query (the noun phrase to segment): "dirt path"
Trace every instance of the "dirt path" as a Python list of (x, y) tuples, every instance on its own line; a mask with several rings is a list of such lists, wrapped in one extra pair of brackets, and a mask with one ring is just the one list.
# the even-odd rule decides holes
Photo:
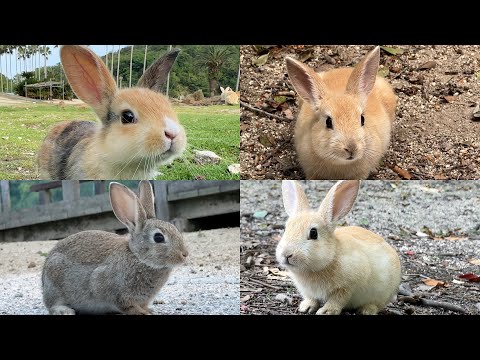
[[(361, 226), (380, 234), (398, 251), (402, 262), (402, 283), (408, 285), (414, 292), (428, 299), (446, 302), (463, 307), (468, 314), (480, 314), (480, 283), (460, 279), (460, 275), (472, 273), (480, 276), (480, 223), (477, 216), (480, 205), (480, 182), (450, 181), (363, 181), (356, 204), (346, 219), (346, 224)], [(241, 314), (296, 314), (301, 298), (284, 269), (280, 268), (275, 258), (275, 248), (283, 232), (286, 216), (281, 198), (281, 181), (241, 181)], [(388, 306), (384, 314), (395, 312), (402, 314), (455, 314), (442, 308), (407, 304), (397, 302)], [(326, 192), (335, 182), (325, 181), (309, 182), (306, 186), (311, 206), (318, 207)], [(436, 287), (423, 283), (428, 278), (444, 282)], [(279, 294), (288, 296), (287, 303), (274, 299)], [(260, 211), (267, 211), (267, 215), (263, 217)]]
[[(385, 77), (393, 86), (398, 97), (398, 105), (391, 146), (377, 172), (371, 175), (370, 179), (399, 179), (399, 173), (391, 170), (396, 166), (408, 172), (412, 179), (480, 179), (480, 121), (472, 121), (472, 106), (480, 100), (480, 46), (435, 46), (415, 45), (411, 46), (393, 46), (405, 50), (402, 55), (391, 55), (381, 51), (381, 70), (389, 73)], [(373, 46), (285, 46), (272, 48), (265, 65), (258, 67), (252, 64), (264, 52), (259, 52), (252, 46), (241, 46), (241, 81), (242, 101), (285, 119), (279, 120), (252, 112), (242, 108), (241, 123), (241, 159), (243, 179), (260, 179), (305, 178), (297, 161), (292, 138), (298, 102), (295, 94), (286, 74), (284, 57), (291, 56), (301, 59), (307, 59), (305, 63), (319, 71), (355, 65)]]
[[(161, 289), (154, 302), (153, 308), (156, 314), (239, 314), (239, 283), (238, 250), (239, 228), (225, 228), (184, 234), (191, 253), (188, 263), (175, 270), (166, 285)], [(0, 314), (48, 314), (42, 302), (40, 273), (46, 256), (57, 241), (33, 241), (18, 243), (0, 243)]]

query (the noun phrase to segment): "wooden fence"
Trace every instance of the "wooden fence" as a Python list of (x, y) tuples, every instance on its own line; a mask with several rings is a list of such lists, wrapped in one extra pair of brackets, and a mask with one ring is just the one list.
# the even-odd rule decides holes
[[(79, 231), (96, 229), (101, 230), (119, 232), (125, 231), (124, 226), (114, 216), (108, 195), (105, 191), (105, 181), (95, 181), (95, 195), (88, 197), (80, 197), (80, 181), (54, 181), (46, 183), (32, 185), (30, 190), (39, 193), (39, 204), (31, 208), (21, 209), (11, 209), (8, 185), (8, 181), (1, 180), (0, 241), (18, 241), (60, 239)], [(164, 220), (171, 221), (182, 231), (196, 230), (192, 222), (198, 223), (203, 218), (221, 215), (239, 213), (239, 181), (186, 181), (153, 181), (157, 217)], [(62, 189), (63, 201), (51, 202), (51, 191), (58, 188)]]

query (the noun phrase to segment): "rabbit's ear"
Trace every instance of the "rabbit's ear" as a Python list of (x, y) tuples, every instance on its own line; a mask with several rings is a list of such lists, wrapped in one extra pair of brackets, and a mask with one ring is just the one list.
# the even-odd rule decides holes
[(162, 85), (166, 82), (168, 74), (170, 71), (178, 55), (181, 50), (177, 48), (165, 54), (155, 61), (145, 72), (141, 77), (138, 82), (137, 86), (147, 88), (157, 92), (162, 92)]
[(327, 224), (332, 224), (337, 222), (346, 216), (353, 206), (359, 189), (360, 182), (357, 180), (344, 180), (338, 182), (331, 188), (322, 202), (318, 211), (322, 214)]
[(220, 86), (220, 89), (222, 93), (226, 90), (224, 88)]
[(117, 219), (127, 226), (130, 232), (134, 232), (136, 228), (140, 228), (146, 219), (146, 214), (144, 209), (135, 193), (125, 186), (119, 183), (111, 182), (110, 185), (110, 198), (113, 211)]
[(287, 71), (290, 79), (296, 91), (302, 99), (306, 101), (318, 110), (320, 101), (325, 95), (324, 86), (322, 82), (318, 77), (314, 70), (308, 66), (305, 65), (299, 61), (287, 56), (286, 61)]
[(139, 198), (144, 210), (146, 214), (147, 219), (156, 218), (154, 202), (154, 196), (152, 187), (150, 181), (146, 180), (142, 180), (139, 184)]
[(377, 46), (369, 53), (365, 57), (361, 62), (357, 64), (349, 78), (346, 89), (347, 93), (358, 96), (360, 99), (362, 107), (365, 107), (369, 93), (371, 92), (374, 86), (379, 66), (380, 56), (380, 47)]
[(310, 209), (306, 195), (300, 184), (294, 180), (282, 180), (282, 190), (284, 206), (286, 211), (289, 216), (292, 216), (302, 211)]
[(116, 83), (101, 59), (95, 53), (85, 46), (75, 45), (63, 45), (60, 50), (60, 56), (64, 71), (69, 83), (77, 96), (86, 103), (91, 106), (98, 116), (103, 121), (108, 117), (109, 105), (117, 90)]

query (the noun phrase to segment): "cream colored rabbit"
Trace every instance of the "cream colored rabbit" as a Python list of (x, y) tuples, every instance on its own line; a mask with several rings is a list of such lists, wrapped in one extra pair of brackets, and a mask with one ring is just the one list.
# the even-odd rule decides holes
[(380, 236), (368, 230), (354, 226), (336, 228), (335, 224), (346, 216), (353, 206), (359, 187), (359, 180), (340, 181), (331, 188), (317, 211), (310, 209), (305, 193), (298, 182), (292, 180), (282, 181), (283, 201), (289, 218), (286, 224), (285, 232), (277, 247), (276, 254), (278, 262), (288, 270), (297, 288), (304, 299), (299, 306), (299, 311), (320, 314), (340, 314), (343, 309), (355, 309), (361, 314), (376, 314), (396, 297), (401, 278), (401, 264), (396, 251)]
[(340, 68), (325, 72), (316, 73), (313, 69), (290, 57), (285, 58), (290, 80), (301, 99), (301, 108), (297, 118), (295, 130), (295, 145), (299, 161), (305, 173), (307, 179), (363, 179), (368, 177), (370, 172), (374, 170), (389, 147), (393, 120), (395, 115), (396, 97), (392, 88), (384, 78), (377, 76), (380, 56), (380, 48), (376, 47), (354, 68)]

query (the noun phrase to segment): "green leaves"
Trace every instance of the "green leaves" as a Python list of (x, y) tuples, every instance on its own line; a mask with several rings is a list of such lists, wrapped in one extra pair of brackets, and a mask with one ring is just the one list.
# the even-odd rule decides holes
[(398, 48), (389, 47), (385, 46), (381, 46), (380, 48), (386, 52), (392, 55), (400, 55), (404, 53), (404, 49)]
[(259, 67), (265, 65), (268, 59), (269, 55), (269, 53), (262, 55), (256, 59), (254, 61), (253, 59), (253, 64)]

